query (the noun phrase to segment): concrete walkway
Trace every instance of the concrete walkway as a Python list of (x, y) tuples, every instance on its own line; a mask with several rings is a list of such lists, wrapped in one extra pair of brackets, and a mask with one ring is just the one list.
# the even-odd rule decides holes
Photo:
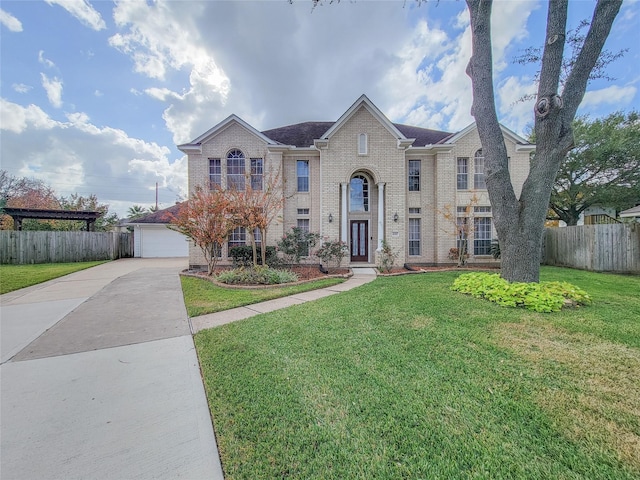
[(374, 280), (376, 272), (371, 268), (353, 268), (354, 276), (340, 285), (191, 319), (190, 330), (177, 273), (187, 266), (187, 259), (123, 259), (0, 296), (0, 444), (0, 478), (5, 479), (208, 479), (224, 479), (192, 337), (193, 332), (345, 291)]
[(353, 276), (343, 283), (334, 286), (293, 295), (246, 306), (206, 315), (190, 318), (191, 330), (193, 334), (205, 329), (215, 327), (260, 314), (269, 312), (310, 301), (315, 300), (349, 290), (372, 281), (376, 279), (376, 271), (372, 268), (352, 268)]
[(222, 479), (223, 475), (196, 355), (181, 292), (178, 272), (187, 267), (187, 259), (127, 259), (108, 263), (0, 297), (1, 362), (0, 373), (0, 417), (1, 449), (0, 478), (5, 479)]

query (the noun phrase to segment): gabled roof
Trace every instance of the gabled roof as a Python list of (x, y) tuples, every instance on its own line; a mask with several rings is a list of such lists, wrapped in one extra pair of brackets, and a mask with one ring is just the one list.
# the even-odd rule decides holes
[(297, 147), (308, 147), (313, 145), (315, 139), (321, 138), (323, 135), (335, 122), (306, 122), (267, 130), (262, 132), (264, 135), (277, 142), (284, 145), (289, 145)]
[(411, 144), (413, 140), (411, 142), (407, 142), (408, 138), (392, 123), (387, 118), (371, 101), (364, 93), (333, 125), (330, 129), (326, 131), (320, 140), (329, 140), (332, 135), (338, 130), (363, 106), (389, 131), (392, 136), (398, 140), (408, 144), (407, 146)]
[(138, 218), (129, 220), (127, 223), (130, 224), (169, 224), (173, 217), (177, 215), (182, 203), (178, 203), (170, 207), (153, 212)]
[(201, 153), (201, 146), (202, 144), (232, 123), (237, 123), (248, 131), (262, 140), (269, 145), (276, 145), (277, 143), (257, 130), (246, 122), (236, 115), (232, 114), (206, 132), (190, 142), (186, 144), (178, 145), (178, 149), (186, 153)]

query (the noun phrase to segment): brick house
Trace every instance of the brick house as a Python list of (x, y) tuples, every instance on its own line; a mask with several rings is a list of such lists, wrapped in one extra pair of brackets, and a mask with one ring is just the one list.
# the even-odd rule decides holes
[[(215, 183), (223, 187), (248, 181), (260, 184), (265, 174), (281, 169), (284, 180), (285, 203), (278, 222), (269, 228), (267, 245), (274, 245), (293, 225), (318, 233), (326, 240), (343, 240), (351, 249), (345, 261), (347, 265), (375, 264), (383, 238), (398, 255), (397, 263), (424, 265), (450, 264), (449, 251), (457, 245), (456, 228), (453, 221), (445, 219), (441, 212), (447, 210), (458, 216), (458, 222), (473, 222), (473, 231), (468, 240), (469, 262), (491, 262), (490, 243), (496, 237), (491, 216), (491, 209), (484, 181), (484, 161), (475, 123), (456, 134), (393, 123), (363, 94), (336, 122), (308, 122), (260, 132), (234, 114), (189, 143), (177, 147), (188, 155), (189, 191)], [(512, 182), (518, 195), (528, 173), (529, 157), (536, 147), (503, 126), (503, 132), (509, 156)], [(226, 263), (229, 245), (244, 244), (247, 238), (242, 228), (235, 230), (223, 248), (221, 263)], [(198, 248), (191, 245), (189, 254), (191, 267), (205, 263)], [(471, 208), (467, 208), (474, 197), (478, 200)]]

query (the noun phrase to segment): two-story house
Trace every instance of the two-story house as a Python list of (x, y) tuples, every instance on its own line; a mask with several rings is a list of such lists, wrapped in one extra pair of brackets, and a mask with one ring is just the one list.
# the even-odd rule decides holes
[[(267, 172), (282, 171), (284, 206), (276, 224), (270, 226), (266, 243), (273, 246), (293, 225), (318, 233), (325, 240), (342, 240), (349, 246), (350, 252), (346, 265), (374, 264), (384, 239), (398, 256), (397, 263), (435, 265), (451, 263), (450, 250), (457, 246), (460, 232), (455, 223), (472, 222), (467, 243), (471, 262), (491, 262), (490, 241), (496, 238), (484, 177), (484, 160), (475, 123), (456, 134), (393, 123), (363, 94), (336, 122), (308, 122), (260, 132), (234, 114), (189, 143), (177, 147), (188, 155), (189, 189), (213, 185), (241, 187), (248, 180), (259, 186)], [(512, 182), (518, 195), (528, 172), (530, 154), (536, 147), (503, 126), (503, 133), (509, 155), (509, 165)], [(246, 232), (238, 227), (222, 250), (222, 264), (228, 259), (228, 247), (247, 242)], [(190, 246), (190, 266), (205, 265), (199, 249)]]

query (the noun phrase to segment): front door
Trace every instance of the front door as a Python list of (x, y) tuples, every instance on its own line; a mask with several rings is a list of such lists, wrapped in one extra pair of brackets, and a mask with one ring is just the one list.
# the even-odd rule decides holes
[(368, 262), (368, 222), (360, 220), (352, 220), (351, 223), (351, 249), (350, 247), (351, 254), (350, 258), (352, 262)]

